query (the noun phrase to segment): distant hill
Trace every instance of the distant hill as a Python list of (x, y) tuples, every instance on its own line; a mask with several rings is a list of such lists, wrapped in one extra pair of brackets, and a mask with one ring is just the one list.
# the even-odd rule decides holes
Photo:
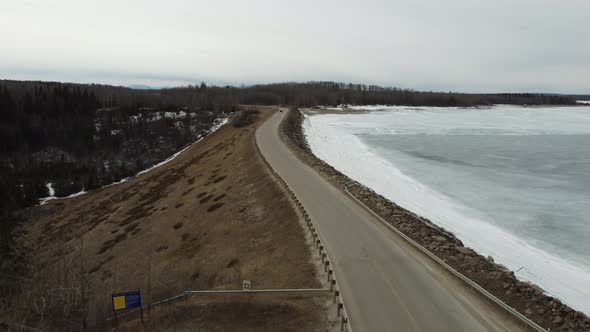
[(156, 87), (145, 85), (138, 84), (135, 84), (127, 86), (128, 88), (136, 90), (158, 90), (166, 88), (164, 87)]
[(590, 95), (571, 95), (577, 100), (590, 101)]

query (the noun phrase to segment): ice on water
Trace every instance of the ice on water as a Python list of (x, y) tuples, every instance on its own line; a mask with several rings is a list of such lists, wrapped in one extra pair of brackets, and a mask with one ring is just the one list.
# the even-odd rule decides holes
[(590, 217), (590, 122), (590, 107), (536, 107), (502, 106), (480, 109), (372, 106), (358, 108), (372, 112), (357, 114), (336, 114), (314, 115), (306, 117), (304, 128), (309, 144), (316, 155), (346, 174), (406, 208), (427, 218), (453, 232), (468, 246), (515, 271), (520, 278), (534, 282), (576, 309), (590, 314)]

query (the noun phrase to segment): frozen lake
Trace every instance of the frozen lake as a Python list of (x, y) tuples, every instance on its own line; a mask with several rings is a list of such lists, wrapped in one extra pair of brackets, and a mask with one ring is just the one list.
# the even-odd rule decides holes
[(304, 127), (309, 144), (316, 155), (352, 178), (364, 184), (402, 206), (433, 221), (456, 234), (465, 244), (515, 271), (520, 278), (534, 282), (576, 309), (590, 314), (590, 177), (590, 107), (537, 107), (501, 106), (485, 109), (439, 108), (429, 107), (370, 107), (371, 113), (353, 114), (325, 114), (306, 117)]

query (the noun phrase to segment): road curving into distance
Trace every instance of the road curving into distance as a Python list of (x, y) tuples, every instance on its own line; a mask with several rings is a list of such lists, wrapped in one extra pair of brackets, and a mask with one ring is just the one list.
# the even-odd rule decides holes
[(457, 280), (386, 227), (349, 197), (296, 157), (294, 153), (281, 141), (278, 126), (288, 112), (277, 112), (256, 131), (256, 140), (260, 150), (273, 168), (287, 183), (305, 207), (316, 227), (329, 256), (349, 315), (353, 331), (517, 331), (521, 328), (510, 318), (472, 292)]

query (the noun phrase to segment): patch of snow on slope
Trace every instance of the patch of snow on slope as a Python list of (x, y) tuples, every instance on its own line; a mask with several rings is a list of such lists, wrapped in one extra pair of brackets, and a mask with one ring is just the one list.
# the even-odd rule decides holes
[[(130, 177), (125, 178), (119, 181), (102, 187), (105, 188), (126, 182), (130, 179), (141, 175), (146, 173), (167, 163), (174, 159), (183, 152), (199, 142), (207, 136), (205, 136), (200, 138), (174, 154), (165, 160), (159, 163), (139, 172), (135, 175)], [(66, 197), (55, 197), (53, 188), (51, 183), (46, 184), (50, 194), (50, 197), (40, 198), (40, 205), (45, 205), (48, 201), (58, 199), (71, 198), (80, 196), (88, 192), (83, 188), (80, 192), (72, 194)], [(209, 130), (208, 136), (216, 131), (229, 122), (228, 116), (223, 118), (217, 119), (213, 125)]]

